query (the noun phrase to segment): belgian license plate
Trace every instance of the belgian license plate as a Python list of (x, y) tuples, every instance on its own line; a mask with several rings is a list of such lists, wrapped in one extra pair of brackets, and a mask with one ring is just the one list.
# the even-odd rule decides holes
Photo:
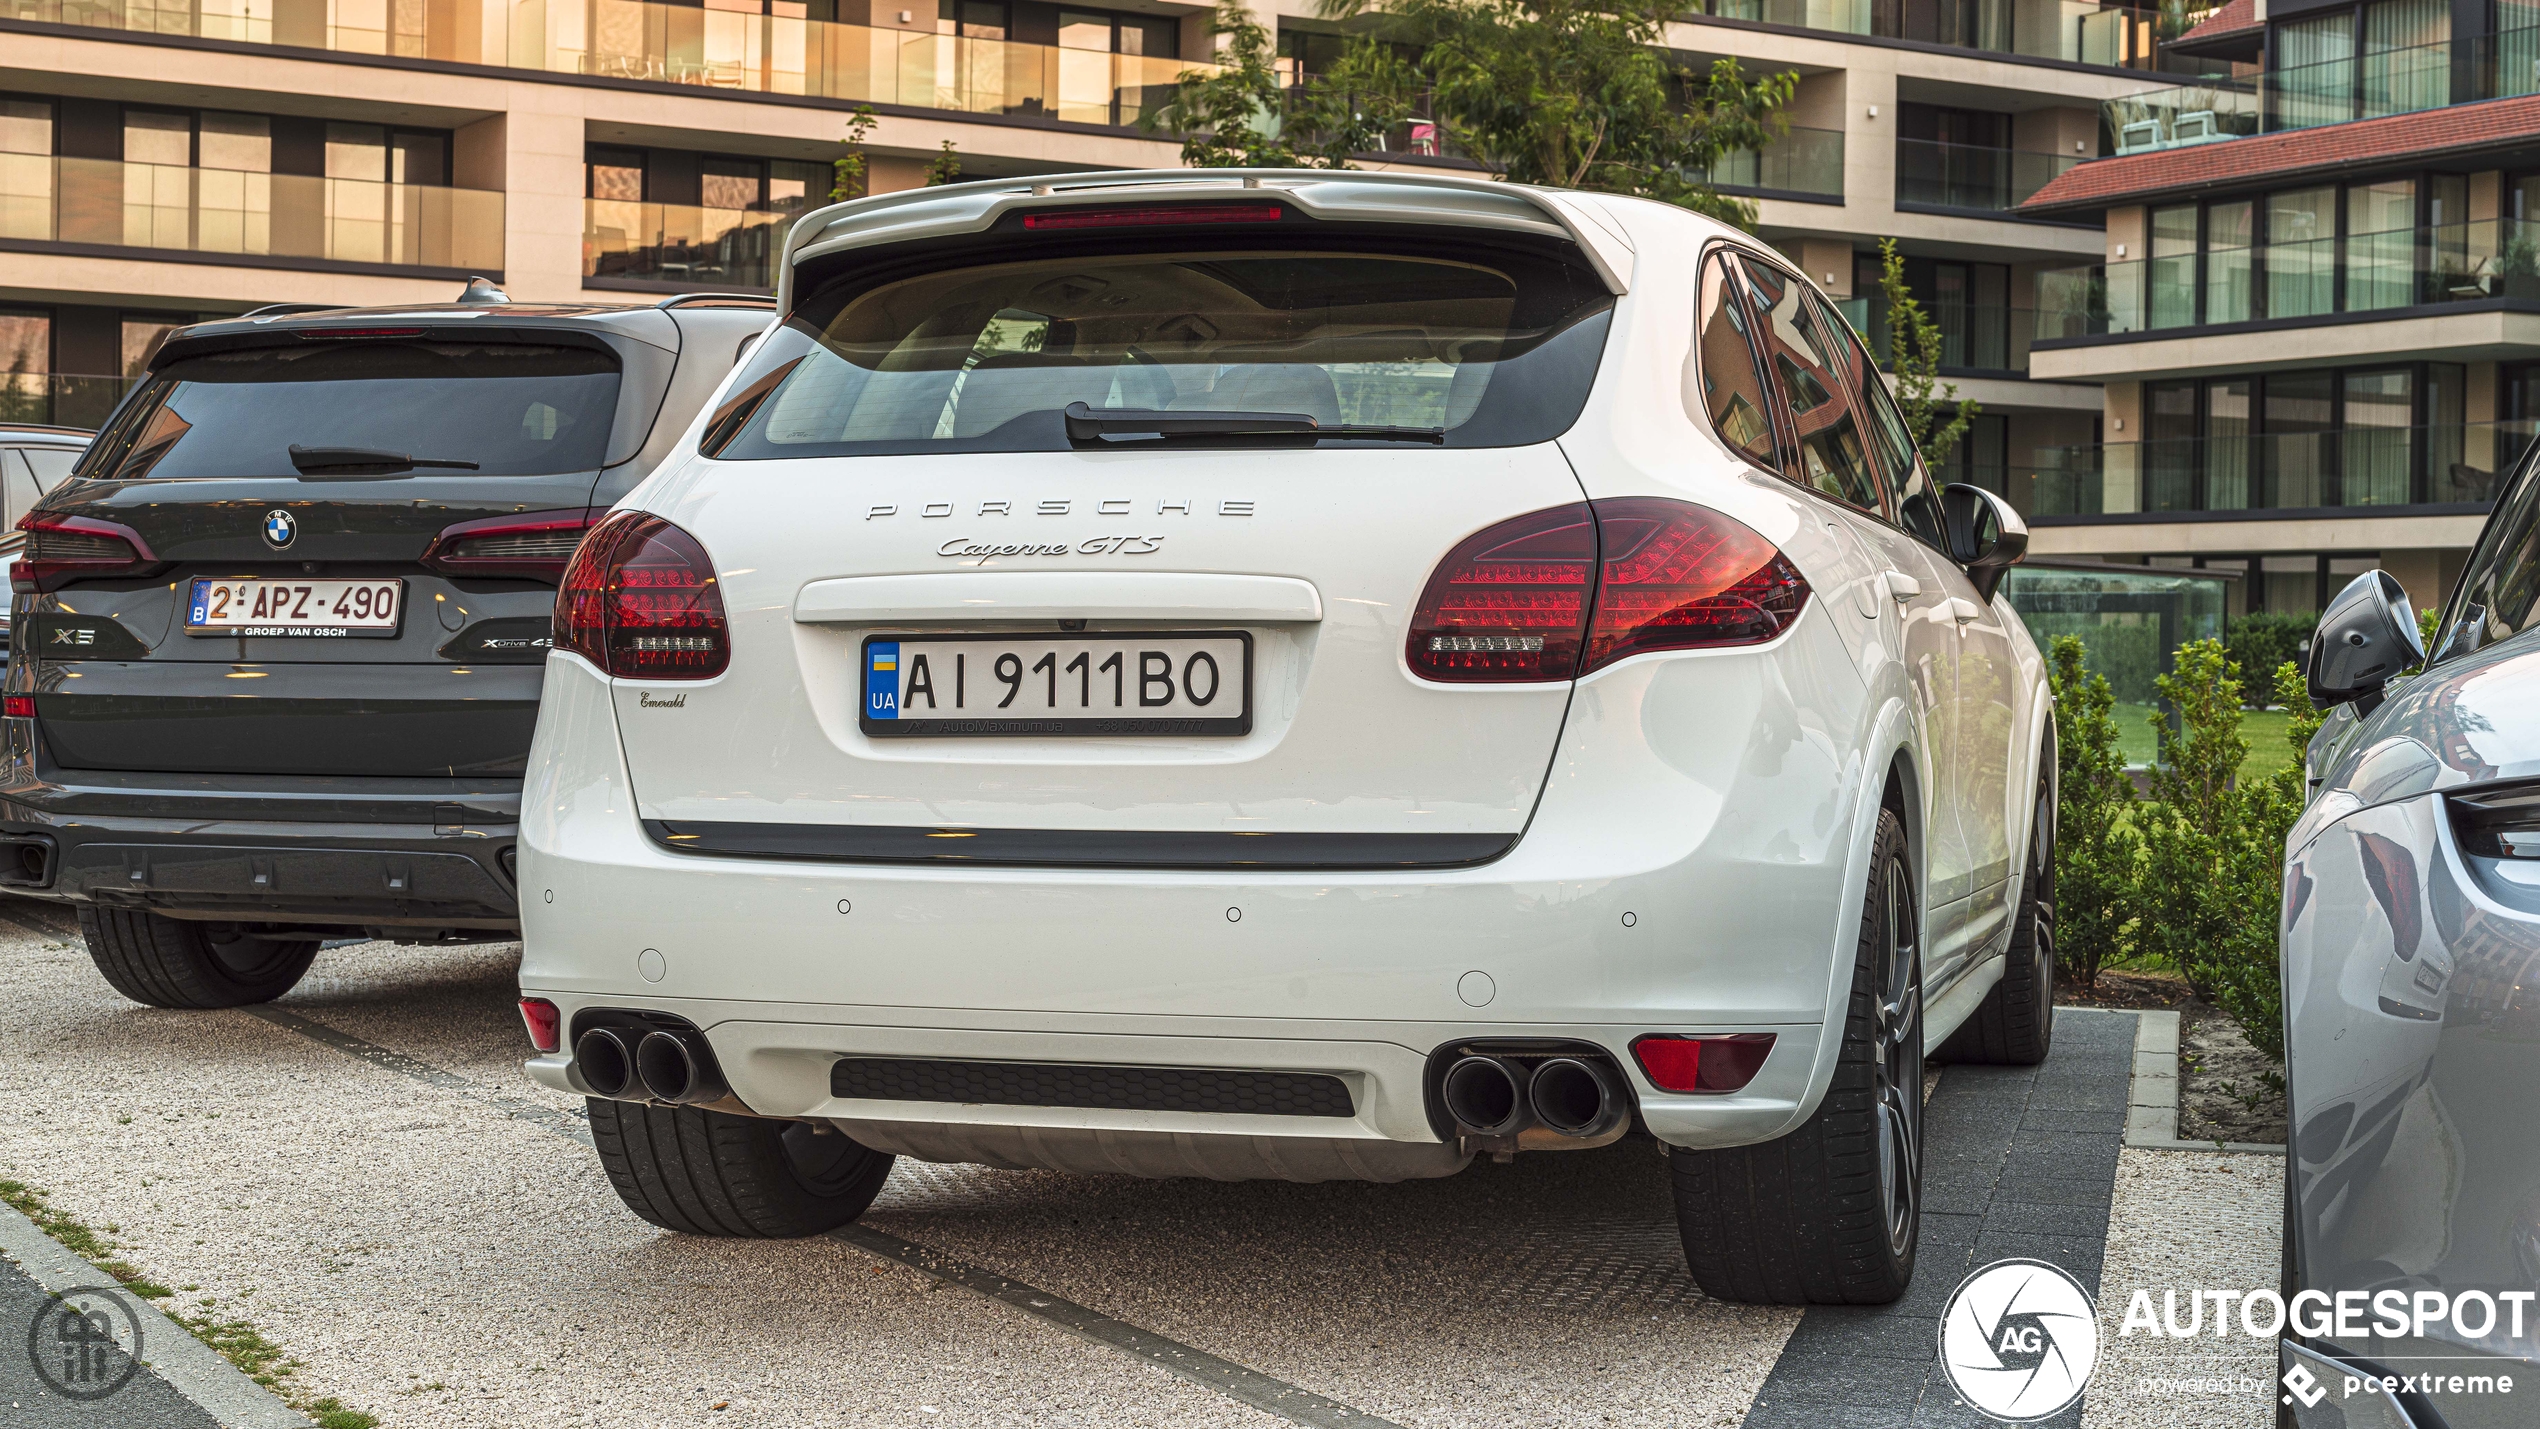
[(1244, 632), (1174, 633), (1105, 632), (1082, 635), (1019, 635), (867, 637), (862, 648), (864, 697), (860, 728), (872, 736), (1079, 736), (1124, 735), (1231, 736), (1249, 733), (1251, 636)]
[(403, 607), (403, 580), (394, 578), (285, 580), (251, 578), (198, 578), (192, 582), (186, 608), (185, 629), (192, 635), (238, 636), (392, 638), (398, 633)]

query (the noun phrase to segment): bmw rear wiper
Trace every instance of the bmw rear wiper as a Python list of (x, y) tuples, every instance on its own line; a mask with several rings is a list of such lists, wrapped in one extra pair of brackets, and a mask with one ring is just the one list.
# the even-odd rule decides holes
[(1444, 444), (1445, 428), (1321, 423), (1317, 418), (1304, 413), (1224, 411), (1174, 411), (1126, 408), (1094, 409), (1080, 400), (1063, 409), (1068, 433), (1072, 441), (1116, 444), (1184, 438), (1244, 437), (1298, 437), (1409, 441)]
[(403, 453), (377, 449), (350, 447), (308, 447), (295, 444), (288, 447), (289, 456), (296, 469), (305, 477), (321, 476), (330, 477), (377, 475), (399, 475), (418, 468), (477, 470), (480, 464), (470, 461), (416, 458)]

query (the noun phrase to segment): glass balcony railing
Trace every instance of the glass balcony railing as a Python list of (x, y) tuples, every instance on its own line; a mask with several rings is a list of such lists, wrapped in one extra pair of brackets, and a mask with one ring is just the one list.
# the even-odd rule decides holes
[(2418, 46), (2368, 50), (2359, 55), (2284, 67), (2249, 76), (2217, 77), (2102, 102), (2103, 120), (2120, 155), (2435, 109), (2463, 102), (2540, 93), (2540, 26), (2526, 26), (2490, 35)]
[(406, 266), (498, 271), (504, 266), (504, 196), (501, 192), (34, 155), (0, 154), (0, 237), (196, 252), (305, 258)]
[(1172, 93), (1183, 72), (1215, 70), (1205, 63), (817, 21), (724, 6), (644, 3), (639, 0), (481, 0), (459, 6), (404, 0), (0, 0), (0, 18), (609, 77), (723, 89), (1122, 125), (1133, 124)]
[(1906, 40), (2101, 65), (2149, 69), (2157, 65), (2157, 42), (2185, 31), (2186, 10), (2139, 8), (2090, 0), (2048, 0), (2041, 4), (2011, 6), (1995, 0), (1706, 0), (1698, 9), (1713, 16), (1807, 29)]
[(2311, 432), (2227, 434), (2199, 438), (2041, 448), (2036, 453), (2033, 514), (2074, 516), (2490, 503), (2500, 479), (2523, 455), (2540, 423), (2521, 421), (2418, 426), (2352, 426)]
[[(1963, 373), (2027, 373), (2031, 338), (2036, 326), (2036, 314), (2027, 307), (1957, 302), (1935, 297), (1917, 297), (1941, 334), (1940, 368)], [(1872, 354), (1884, 354), (1889, 340), (1884, 299), (1876, 294), (1837, 300), (1836, 307), (1863, 337)]]
[(1724, 189), (1815, 195), (1840, 198), (1843, 192), (1844, 134), (1840, 131), (1794, 125), (1763, 150), (1731, 150), (1706, 170), (1695, 169), (1688, 176)]
[(584, 276), (667, 283), (772, 289), (776, 280), (773, 259), (796, 213), (587, 199), (583, 270)]
[(0, 373), (0, 423), (32, 423), (97, 428), (138, 378), (120, 376), (13, 372)]
[(1902, 202), (2000, 212), (2017, 206), (2078, 161), (2077, 157), (1906, 139), (1896, 141), (1896, 196)]
[(2036, 336), (2039, 341), (2095, 334), (2130, 334), (2268, 318), (2366, 313), (2393, 308), (2497, 298), (2540, 299), (2540, 223), (2488, 220), (2226, 249), (2045, 271), (2038, 274)]

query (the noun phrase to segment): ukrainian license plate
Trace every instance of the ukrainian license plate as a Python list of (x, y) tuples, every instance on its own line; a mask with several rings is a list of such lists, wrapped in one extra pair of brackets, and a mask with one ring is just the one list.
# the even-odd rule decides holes
[(1106, 632), (1086, 635), (867, 637), (862, 649), (864, 696), (860, 728), (872, 736), (1078, 736), (1109, 735), (1233, 736), (1250, 732), (1251, 635), (1241, 632), (1155, 634)]
[(393, 638), (398, 633), (403, 607), (403, 580), (394, 578), (284, 580), (260, 578), (196, 578), (187, 600), (185, 628), (192, 635), (241, 636)]

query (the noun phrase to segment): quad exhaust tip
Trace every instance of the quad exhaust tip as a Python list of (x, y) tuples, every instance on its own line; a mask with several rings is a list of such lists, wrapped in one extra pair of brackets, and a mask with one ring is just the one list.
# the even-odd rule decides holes
[(574, 1062), (583, 1082), (596, 1096), (612, 1099), (622, 1098), (634, 1081), (635, 1054), (622, 1034), (613, 1028), (599, 1027), (585, 1032), (574, 1042)]
[(1592, 1139), (1615, 1129), (1623, 1117), (1624, 1096), (1611, 1070), (1587, 1059), (1564, 1057), (1547, 1061), (1536, 1067), (1528, 1087), (1528, 1101), (1535, 1119), (1551, 1130), (1567, 1136)]
[(1526, 1093), (1528, 1073), (1524, 1065), (1505, 1058), (1470, 1054), (1449, 1066), (1440, 1089), (1445, 1107), (1460, 1127), (1475, 1135), (1487, 1137), (1512, 1137), (1526, 1128), (1532, 1116)]
[(689, 1105), (720, 1100), (727, 1092), (712, 1056), (699, 1033), (659, 1030), (647, 1033), (637, 1045), (634, 1061), (637, 1076), (646, 1092), (655, 1100), (676, 1105)]

